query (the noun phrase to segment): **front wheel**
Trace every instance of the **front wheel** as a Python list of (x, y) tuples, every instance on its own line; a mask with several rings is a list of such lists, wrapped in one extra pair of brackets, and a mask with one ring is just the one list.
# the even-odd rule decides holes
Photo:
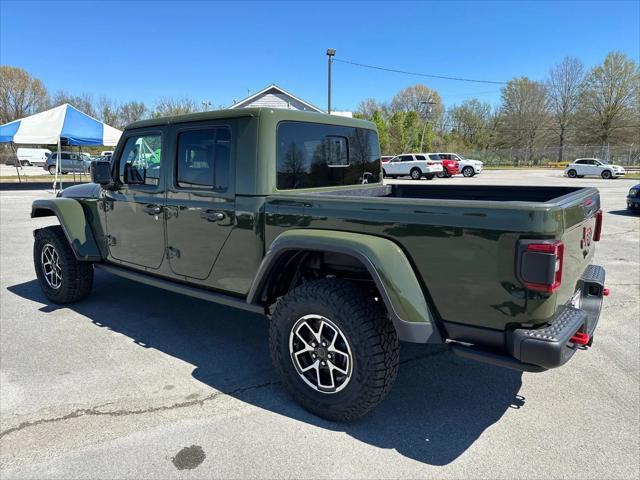
[(57, 304), (67, 304), (76, 302), (86, 297), (91, 291), (93, 280), (93, 266), (90, 262), (78, 261), (75, 256), (63, 231), (61, 226), (57, 225), (36, 230), (33, 254), (36, 273), (41, 289), (48, 299)]
[(576, 178), (578, 176), (576, 170), (572, 169), (567, 172), (567, 176), (570, 178)]
[(473, 167), (469, 166), (463, 168), (462, 173), (464, 177), (473, 177), (475, 174)]
[(601, 177), (604, 179), (610, 179), (612, 178), (612, 174), (611, 171), (607, 170), (605, 170), (601, 173)]
[(298, 286), (279, 300), (271, 320), (270, 329), (270, 348), (272, 360), (287, 390), (304, 408), (321, 417), (334, 421), (349, 421), (364, 415), (375, 407), (385, 398), (396, 378), (399, 365), (399, 342), (394, 328), (383, 305), (375, 299), (371, 292), (351, 282), (336, 278), (326, 278)]

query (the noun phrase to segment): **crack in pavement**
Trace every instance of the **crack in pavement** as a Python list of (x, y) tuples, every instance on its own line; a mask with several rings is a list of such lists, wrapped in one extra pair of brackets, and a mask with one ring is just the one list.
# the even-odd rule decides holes
[(98, 409), (99, 407), (77, 409), (63, 416), (23, 422), (16, 426), (0, 432), (0, 439), (9, 434), (22, 430), (26, 428), (49, 423), (53, 423), (86, 416), (110, 416), (114, 417), (132, 415), (137, 415), (171, 410), (199, 405), (201, 406), (205, 403), (216, 399), (221, 396), (231, 396), (251, 390), (264, 388), (281, 383), (277, 381), (243, 387), (227, 392), (218, 391), (200, 399), (196, 399), (180, 402), (170, 405), (163, 405), (144, 409), (130, 410), (121, 410), (103, 411)]
[[(107, 411), (99, 410), (100, 406), (91, 408), (81, 408), (62, 416), (23, 422), (16, 426), (0, 432), (0, 439), (10, 434), (27, 428), (50, 423), (54, 423), (81, 417), (86, 416), (109, 416), (114, 417), (152, 413), (190, 407), (198, 405), (202, 406), (207, 402), (214, 400), (221, 396), (231, 396), (240, 394), (252, 390), (259, 389), (281, 384), (281, 381), (273, 381), (239, 388), (226, 392), (221, 391), (213, 393), (201, 399), (194, 399), (176, 403), (169, 405), (163, 405), (144, 409), (130, 410), (123, 409)], [(430, 357), (440, 355), (449, 351), (448, 349), (445, 349), (416, 356), (401, 361), (400, 364), (409, 364)]]

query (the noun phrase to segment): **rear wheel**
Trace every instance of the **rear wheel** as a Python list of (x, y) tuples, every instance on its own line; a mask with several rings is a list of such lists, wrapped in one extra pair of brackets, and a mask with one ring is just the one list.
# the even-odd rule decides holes
[(422, 177), (422, 173), (420, 169), (418, 168), (414, 168), (410, 171), (410, 175), (413, 180), (418, 180)]
[(48, 299), (57, 304), (66, 304), (78, 301), (86, 297), (91, 291), (93, 280), (93, 265), (89, 262), (78, 261), (75, 256), (63, 231), (61, 226), (57, 225), (37, 230), (35, 236), (33, 255), (36, 274), (41, 288)]
[(55, 175), (56, 171), (56, 169), (55, 165), (52, 165), (48, 167), (48, 170), (51, 175)]
[(463, 168), (462, 173), (464, 177), (473, 177), (475, 174), (473, 167), (469, 166), (467, 166)]
[(448, 178), (450, 176), (445, 168), (443, 168), (443, 170), (437, 174), (437, 177), (440, 178)]
[(577, 173), (576, 170), (572, 169), (567, 172), (567, 176), (570, 178), (575, 178), (577, 177)]
[(612, 178), (612, 174), (610, 170), (605, 170), (601, 173), (601, 177), (604, 179), (610, 179)]
[(432, 180), (434, 178), (434, 174), (428, 174), (424, 176), (426, 177), (425, 178), (428, 180)]
[(280, 299), (271, 318), (270, 331), (270, 348), (272, 360), (286, 388), (303, 407), (321, 417), (336, 421), (348, 421), (365, 415), (385, 398), (396, 378), (399, 364), (399, 344), (395, 330), (382, 304), (375, 301), (371, 293), (351, 282), (336, 278), (326, 278), (298, 286)]

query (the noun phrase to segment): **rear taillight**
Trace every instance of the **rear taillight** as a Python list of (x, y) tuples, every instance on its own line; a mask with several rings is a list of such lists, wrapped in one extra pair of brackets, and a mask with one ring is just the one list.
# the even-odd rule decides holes
[(519, 276), (527, 289), (545, 293), (553, 293), (561, 286), (563, 266), (564, 245), (561, 241), (545, 242), (537, 242), (533, 241), (523, 243), (523, 249), (520, 260)]
[(429, 161), (428, 160), (427, 165), (431, 166), (435, 164), (433, 161)]
[(598, 210), (596, 213), (596, 219), (595, 230), (593, 236), (593, 240), (598, 242), (601, 238), (602, 230), (603, 218), (603, 214), (602, 210)]

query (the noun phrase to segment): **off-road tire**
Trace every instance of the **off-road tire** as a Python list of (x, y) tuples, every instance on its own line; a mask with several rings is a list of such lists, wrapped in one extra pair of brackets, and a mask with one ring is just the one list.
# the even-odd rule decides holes
[(578, 177), (576, 170), (572, 169), (571, 169), (567, 171), (567, 176), (570, 178), (574, 178)]
[(475, 175), (475, 171), (473, 167), (469, 166), (463, 168), (462, 173), (464, 177), (468, 177), (469, 178), (474, 176)]
[[(306, 409), (316, 415), (332, 421), (351, 421), (366, 414), (380, 403), (386, 397), (396, 378), (399, 365), (399, 344), (396, 332), (383, 305), (374, 299), (372, 293), (349, 281), (336, 278), (325, 278), (298, 286), (279, 299), (271, 319), (269, 341), (272, 361), (288, 392)], [(330, 394), (317, 391), (305, 383), (296, 369), (292, 360), (289, 345), (291, 330), (301, 318), (312, 314), (320, 315), (328, 319), (341, 329), (350, 347), (353, 359), (351, 376), (344, 389)]]
[[(48, 299), (57, 304), (68, 304), (76, 302), (88, 296), (92, 288), (94, 272), (92, 263), (77, 260), (72, 250), (61, 226), (55, 225), (36, 230), (33, 253), (35, 270), (41, 289)], [(59, 259), (58, 263), (62, 272), (61, 284), (57, 289), (50, 286), (45, 278), (42, 263), (42, 251), (46, 245), (51, 245), (57, 253)]]
[(614, 178), (610, 170), (605, 170), (601, 173), (601, 177), (606, 180)]
[(420, 180), (422, 177), (422, 173), (420, 169), (415, 167), (410, 171), (410, 177), (414, 180)]

